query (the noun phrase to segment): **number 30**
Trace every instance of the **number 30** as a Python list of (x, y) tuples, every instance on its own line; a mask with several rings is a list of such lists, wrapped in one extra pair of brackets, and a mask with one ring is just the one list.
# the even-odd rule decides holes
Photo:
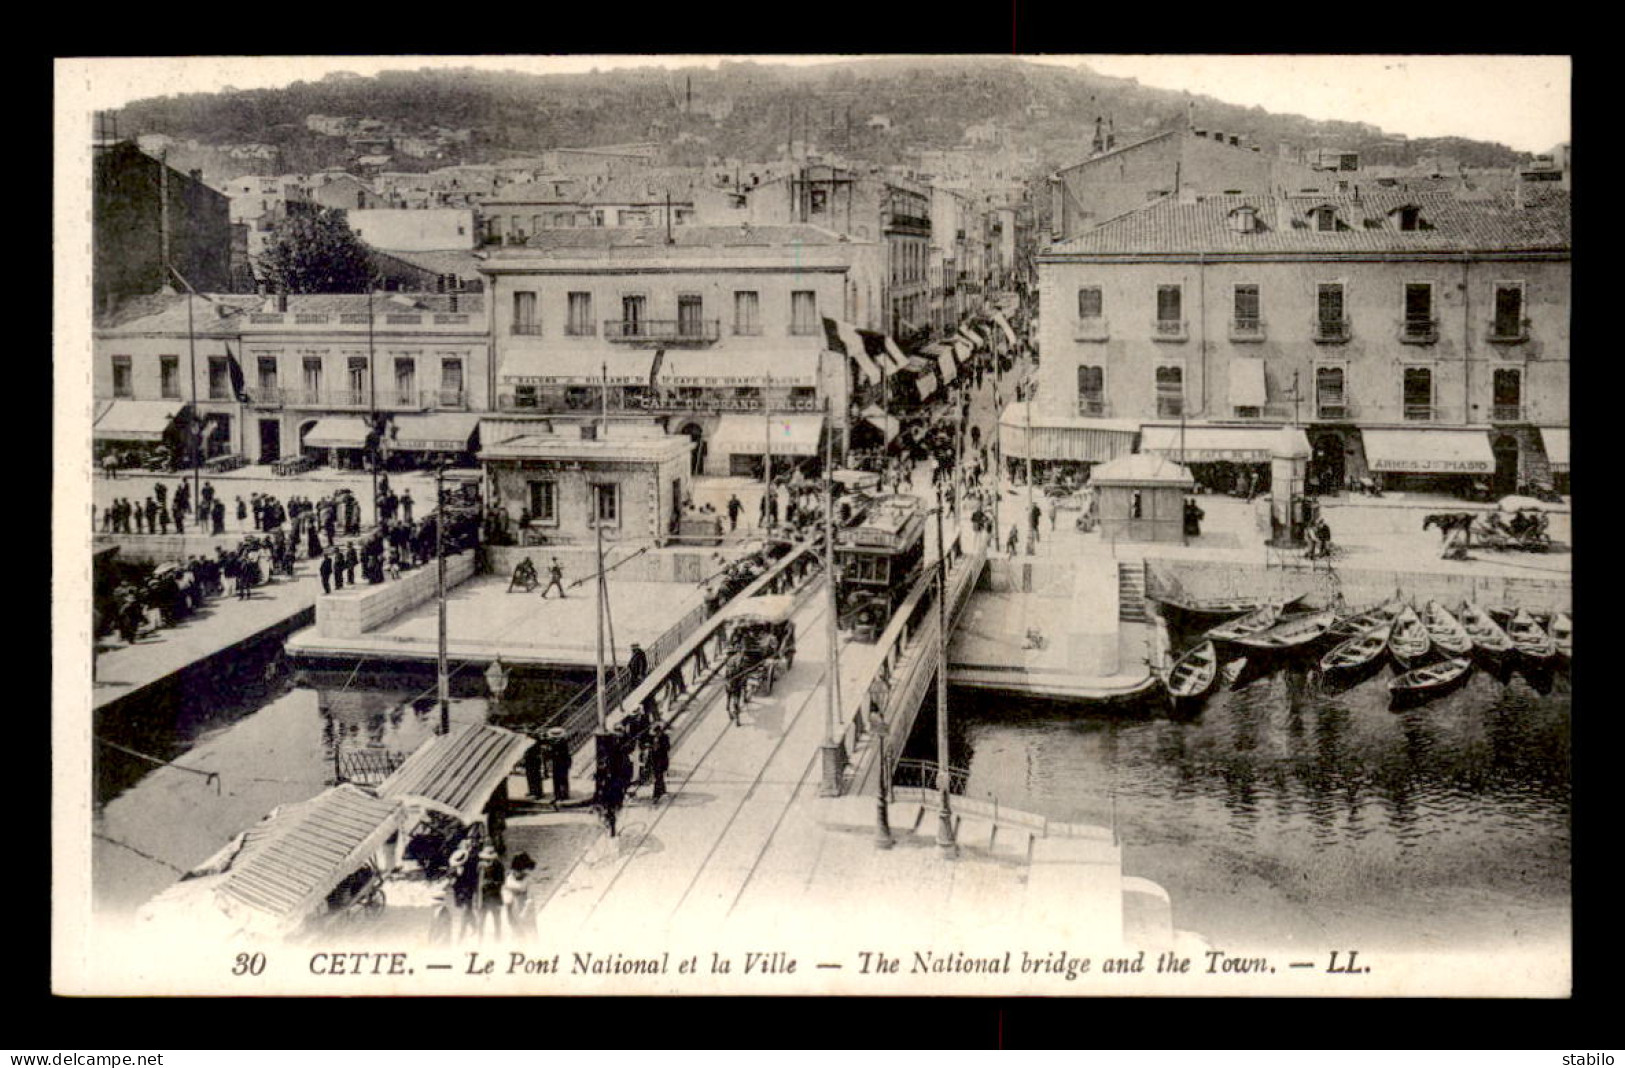
[(231, 974), (238, 976), (247, 975), (258, 976), (263, 972), (266, 962), (265, 955), (260, 952), (250, 953), (241, 953), (237, 954)]

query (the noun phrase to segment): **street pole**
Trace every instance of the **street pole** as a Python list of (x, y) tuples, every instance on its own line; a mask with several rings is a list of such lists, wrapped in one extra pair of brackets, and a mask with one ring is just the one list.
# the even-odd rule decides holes
[(188, 441), (192, 453), (193, 483), (192, 503), (195, 517), (201, 501), (200, 486), (201, 440), (202, 428), (199, 424), (200, 417), (197, 401), (195, 335), (193, 313), (193, 291), (190, 282), (186, 283), (187, 295), (189, 369), (192, 416), (193, 423), (188, 426)]
[[(772, 421), (770, 405), (770, 396), (772, 385), (772, 378), (770, 373), (766, 375), (763, 396), (765, 443), (765, 472), (764, 493), (769, 495), (773, 494), (772, 473), (773, 460), (772, 451)], [(764, 501), (769, 506), (763, 512), (770, 522), (772, 515), (770, 502)]]
[(444, 545), (445, 514), (443, 488), (444, 461), (436, 465), (436, 525), (437, 592), (438, 627), (437, 642), (437, 682), (440, 711), (440, 735), (449, 734), (449, 680), (447, 656), (447, 630), (446, 567)]
[[(596, 489), (591, 498), (592, 516), (595, 530), (597, 583), (596, 640), (596, 699), (599, 739), (599, 753), (603, 753), (604, 741), (607, 736), (607, 713), (605, 687), (605, 607), (606, 590), (604, 582), (603, 521)], [(600, 434), (607, 439), (608, 385), (607, 361), (601, 364), (602, 381)]]
[[(375, 341), (374, 336), (373, 283), (369, 280), (367, 298), (368, 329), (369, 441), (372, 447), (370, 459), (373, 523), (377, 524), (380, 518), (378, 473), (380, 445), (378, 422), (375, 401)], [(437, 514), (441, 504), (437, 501)]]
[(833, 515), (833, 455), (832, 444), (833, 426), (827, 397), (825, 403), (826, 468), (824, 475), (824, 565), (828, 604), (827, 625), (829, 652), (828, 670), (826, 739), (821, 748), (823, 773), (819, 796), (830, 797), (839, 796), (842, 791), (842, 776), (846, 762), (843, 733), (840, 722), (840, 670), (837, 610), (838, 604), (833, 549), (834, 538)]
[(1033, 509), (1033, 452), (1031, 410), (1031, 384), (1026, 387), (1024, 408), (1026, 447), (1026, 510), (1025, 517), (1029, 525), (1029, 531), (1027, 543), (1027, 556), (1035, 555), (1034, 535), (1036, 528), (1032, 521)]
[(940, 801), (937, 843), (946, 857), (957, 856), (957, 846), (950, 800), (950, 782), (948, 736), (947, 666), (947, 624), (946, 549), (943, 532), (943, 501), (939, 484), (936, 514), (937, 538), (938, 615), (939, 625), (937, 679), (937, 779)]

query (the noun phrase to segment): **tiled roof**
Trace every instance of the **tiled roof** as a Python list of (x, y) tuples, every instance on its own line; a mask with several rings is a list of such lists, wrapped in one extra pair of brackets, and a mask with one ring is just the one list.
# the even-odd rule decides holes
[[(368, 294), (292, 294), (287, 297), (287, 312), (295, 314), (366, 314), (368, 310)], [(381, 320), (386, 314), (410, 314), (415, 311), (450, 314), (452, 297), (448, 294), (411, 294), (379, 293), (371, 296), (372, 313)], [(456, 295), (458, 313), (479, 313), (484, 311), (484, 295), (480, 293), (461, 293)], [(255, 310), (262, 310), (271, 302), (271, 298), (259, 298)], [(403, 300), (412, 302), (412, 308), (402, 304)]]
[[(113, 315), (96, 319), (96, 330), (132, 333), (186, 334), (188, 327), (186, 297), (157, 294), (125, 301)], [(253, 327), (248, 314), (274, 310), (273, 298), (255, 294), (213, 294), (196, 298), (193, 309), (193, 329), (199, 334), (237, 333)], [(368, 304), (367, 294), (289, 294), (286, 311), (293, 314), (366, 315)], [(449, 314), (451, 297), (447, 294), (378, 294), (372, 297), (372, 310), (381, 325), (388, 314), (409, 314), (413, 311)], [(485, 312), (484, 293), (459, 293), (457, 312), (479, 316)], [(414, 301), (414, 309), (401, 305), (395, 296)], [(215, 308), (226, 308), (230, 314), (222, 317)]]
[[(186, 295), (157, 293), (133, 297), (122, 302), (111, 312), (96, 316), (93, 328), (99, 331), (119, 330), (134, 333), (185, 333), (189, 325)], [(243, 312), (258, 309), (266, 298), (250, 294), (212, 294), (194, 299), (192, 311), (193, 329), (199, 333), (215, 332), (222, 327), (234, 330)], [(217, 308), (225, 308), (229, 314), (222, 316)]]
[(470, 250), (414, 251), (379, 250), (379, 254), (387, 256), (413, 266), (439, 274), (452, 274), (467, 280), (478, 280), (480, 276), (478, 269), (479, 259)]
[(694, 188), (702, 181), (697, 173), (689, 171), (673, 172), (650, 172), (619, 175), (610, 178), (596, 189), (587, 193), (580, 199), (583, 204), (609, 204), (660, 203), (669, 195), (675, 200), (691, 202)]
[[(1164, 253), (1286, 253), (1568, 250), (1571, 243), (1570, 201), (1566, 190), (1524, 190), (1524, 207), (1516, 206), (1514, 191), (1439, 192), (1378, 188), (1355, 194), (1309, 194), (1281, 198), (1249, 195), (1205, 196), (1185, 204), (1172, 195), (1104, 222), (1090, 232), (1053, 244), (1042, 255)], [(1332, 205), (1345, 228), (1322, 232), (1304, 217), (1319, 205)], [(1418, 207), (1426, 229), (1403, 232), (1389, 215), (1405, 205)], [(1237, 232), (1231, 226), (1230, 213), (1241, 207), (1254, 207), (1261, 226), (1256, 232)]]
[[(577, 203), (587, 186), (581, 179), (573, 177), (554, 177), (519, 183), (504, 187), (498, 193), (487, 199), (486, 203), (492, 205), (512, 203)], [(563, 189), (562, 194), (556, 190), (562, 183)]]
[[(839, 235), (819, 227), (793, 224), (743, 227), (681, 225), (671, 228), (672, 244), (678, 247), (758, 247), (819, 246), (841, 244)], [(532, 235), (523, 249), (562, 249), (627, 248), (646, 246), (652, 249), (667, 247), (665, 228), (593, 227), (549, 229)], [(506, 250), (493, 254), (492, 261), (499, 261), (510, 253)], [(521, 256), (524, 250), (515, 249)]]

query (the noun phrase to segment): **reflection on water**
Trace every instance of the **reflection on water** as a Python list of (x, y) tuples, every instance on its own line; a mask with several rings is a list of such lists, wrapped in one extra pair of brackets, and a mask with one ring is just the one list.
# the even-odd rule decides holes
[[(1162, 883), (1172, 896), (1177, 924), (1216, 940), (1321, 944), (1340, 937), (1357, 946), (1478, 943), (1567, 937), (1569, 886), (1569, 696), (1565, 679), (1542, 695), (1517, 674), (1505, 682), (1478, 671), (1461, 690), (1404, 713), (1389, 712), (1386, 670), (1337, 692), (1301, 668), (1287, 667), (1214, 694), (1195, 717), (1096, 714), (958, 692), (953, 698), (950, 748), (954, 764), (970, 768), (968, 792), (1059, 819), (1119, 826), (1127, 871)], [(910, 752), (930, 758), (935, 749), (926, 715)]]
[[(98, 738), (179, 766), (165, 768), (107, 745), (97, 745), (94, 764), (98, 808), (94, 823), (94, 883), (98, 904), (121, 909), (141, 904), (279, 805), (314, 797), (332, 782), (338, 754), (369, 749), (406, 755), (434, 733), (440, 720), (433, 667), (349, 666), (347, 670), (293, 671), (273, 648), (234, 664), (234, 685), (218, 679), (176, 687), (98, 719)], [(480, 665), (453, 673), (451, 723), (490, 722), (521, 729), (539, 723), (586, 682), (591, 675), (513, 675), (503, 700), (493, 707)], [(216, 772), (217, 781), (182, 770)]]

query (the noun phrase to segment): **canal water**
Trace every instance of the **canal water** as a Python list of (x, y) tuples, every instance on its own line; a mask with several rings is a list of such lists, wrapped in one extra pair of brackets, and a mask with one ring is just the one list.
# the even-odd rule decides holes
[[(389, 665), (377, 661), (324, 666), (322, 670), (297, 670), (282, 654), (280, 642), (268, 642), (233, 659), (229, 669), (123, 704), (97, 721), (93, 770), (96, 810), (93, 821), (93, 890), (97, 907), (118, 915), (135, 909), (279, 805), (308, 799), (332, 784), (336, 754), (369, 750), (409, 753), (435, 732), (439, 719), (433, 666)], [(514, 674), (502, 701), (493, 707), (481, 664), (452, 673), (451, 723), (492, 722), (519, 728), (534, 725), (591, 680), (591, 673)], [(175, 763), (162, 768), (125, 750)]]
[[(1099, 713), (954, 691), (951, 703), (950, 762), (969, 771), (967, 793), (1061, 820), (1116, 826), (1123, 846), (1124, 873), (1152, 879), (1170, 892), (1176, 926), (1205, 936), (1214, 946), (1281, 946), (1466, 950), (1474, 947), (1567, 944), (1570, 925), (1570, 700), (1566, 677), (1530, 682), (1516, 673), (1504, 681), (1477, 669), (1462, 689), (1409, 711), (1389, 711), (1387, 669), (1339, 693), (1299, 667), (1290, 666), (1215, 692), (1197, 713), (1175, 717), (1157, 706), (1130, 713)], [(926, 708), (907, 755), (935, 759), (934, 717)]]

